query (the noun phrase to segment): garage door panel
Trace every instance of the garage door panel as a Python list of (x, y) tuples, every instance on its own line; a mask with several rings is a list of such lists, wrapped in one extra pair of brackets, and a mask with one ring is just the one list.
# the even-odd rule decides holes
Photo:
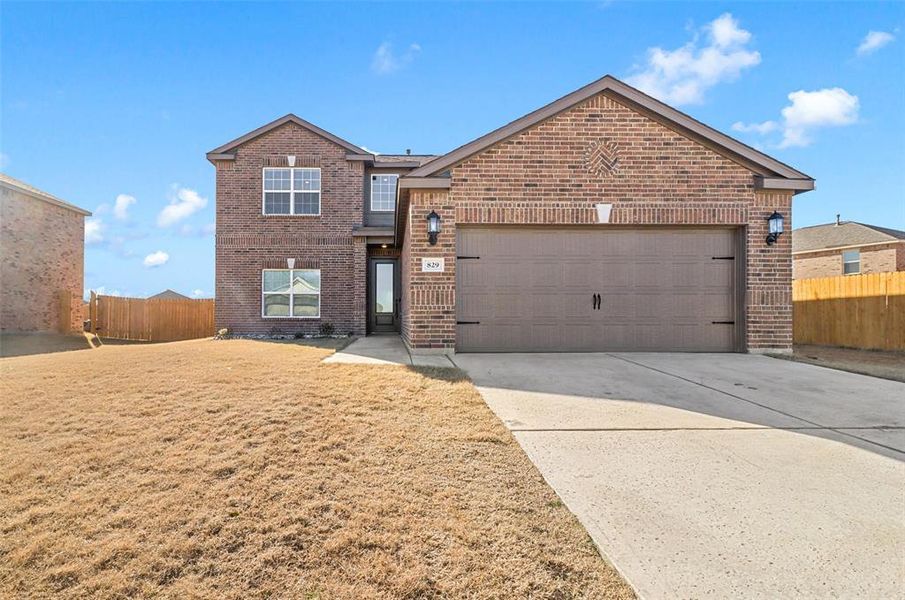
[[(457, 262), (457, 320), (481, 322), (458, 326), (457, 351), (564, 351), (647, 350), (734, 351), (736, 327), (722, 323), (735, 321), (735, 260), (723, 260), (734, 256), (736, 232), (729, 230), (690, 228), (606, 229), (582, 228), (459, 228), (457, 254), (481, 257), (477, 260), (464, 260)], [(592, 295), (600, 293), (601, 307), (594, 309)]]
[(605, 287), (601, 294), (601, 305), (597, 312), (600, 312), (599, 316), (606, 322), (611, 322), (615, 319), (621, 320), (632, 319), (636, 316), (636, 297), (632, 294), (625, 292), (616, 294), (608, 292)]

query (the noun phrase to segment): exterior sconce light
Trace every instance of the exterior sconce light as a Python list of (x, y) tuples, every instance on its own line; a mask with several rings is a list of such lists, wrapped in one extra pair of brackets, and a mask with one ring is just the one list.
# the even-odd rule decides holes
[(767, 245), (773, 245), (778, 239), (783, 232), (783, 216), (775, 211), (768, 217), (769, 229), (769, 233), (766, 239)]
[(428, 237), (430, 245), (436, 245), (437, 241), (437, 237), (441, 230), (441, 218), (433, 209), (427, 217), (428, 231)]
[(287, 258), (287, 268), (291, 270), (292, 269), (294, 268), (295, 260), (294, 258)]

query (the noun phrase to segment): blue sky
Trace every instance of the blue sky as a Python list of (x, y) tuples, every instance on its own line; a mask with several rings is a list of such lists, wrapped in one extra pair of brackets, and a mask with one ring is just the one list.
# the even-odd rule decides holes
[(0, 8), (0, 163), (4, 172), (95, 212), (86, 247), (86, 288), (141, 297), (169, 287), (187, 294), (210, 295), (214, 287), (214, 170), (204, 152), (291, 111), (354, 143), (381, 152), (443, 153), (608, 73), (645, 88), (702, 121), (759, 148), (817, 178), (818, 191), (796, 197), (794, 226), (830, 222), (838, 211), (844, 218), (905, 229), (905, 3), (614, 3), (402, 3), (316, 4), (284, 3), (1, 3)]

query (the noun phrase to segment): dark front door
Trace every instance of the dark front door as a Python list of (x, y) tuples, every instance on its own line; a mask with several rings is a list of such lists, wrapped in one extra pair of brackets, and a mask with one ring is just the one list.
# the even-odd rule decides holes
[(398, 279), (397, 259), (391, 258), (372, 258), (369, 263), (368, 290), (368, 317), (369, 331), (375, 333), (399, 331), (399, 318), (398, 313), (400, 285)]

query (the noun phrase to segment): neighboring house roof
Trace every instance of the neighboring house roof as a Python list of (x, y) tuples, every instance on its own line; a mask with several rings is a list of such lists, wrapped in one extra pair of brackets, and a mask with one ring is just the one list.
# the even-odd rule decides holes
[(365, 150), (321, 128), (290, 113), (227, 143), (207, 153), (208, 160), (231, 160), (235, 158), (234, 151), (237, 147), (274, 129), (290, 122), (294, 123), (342, 147), (352, 154), (368, 154)]
[(795, 229), (792, 233), (792, 253), (812, 252), (839, 248), (888, 243), (905, 240), (905, 231), (898, 230), (850, 221), (845, 221), (838, 223), (825, 224)]
[(148, 297), (148, 299), (190, 299), (189, 297), (174, 291), (170, 289), (167, 289), (162, 292)]
[(421, 155), (407, 154), (399, 155), (375, 154), (373, 161), (376, 167), (383, 163), (394, 163), (410, 161), (416, 163), (420, 166), (424, 165), (437, 158), (438, 158), (438, 155)]
[(68, 209), (86, 216), (92, 216), (90, 212), (21, 181), (0, 172), (0, 186), (17, 191), (43, 201)]
[(574, 106), (598, 94), (605, 92), (613, 94), (633, 108), (703, 143), (712, 149), (751, 168), (765, 178), (781, 178), (764, 183), (762, 187), (783, 188), (798, 191), (806, 191), (814, 188), (813, 178), (763, 153), (716, 130), (620, 81), (609, 75), (602, 78), (508, 124), (452, 151), (409, 173), (407, 177), (414, 178), (439, 176), (461, 162), (478, 153)]

